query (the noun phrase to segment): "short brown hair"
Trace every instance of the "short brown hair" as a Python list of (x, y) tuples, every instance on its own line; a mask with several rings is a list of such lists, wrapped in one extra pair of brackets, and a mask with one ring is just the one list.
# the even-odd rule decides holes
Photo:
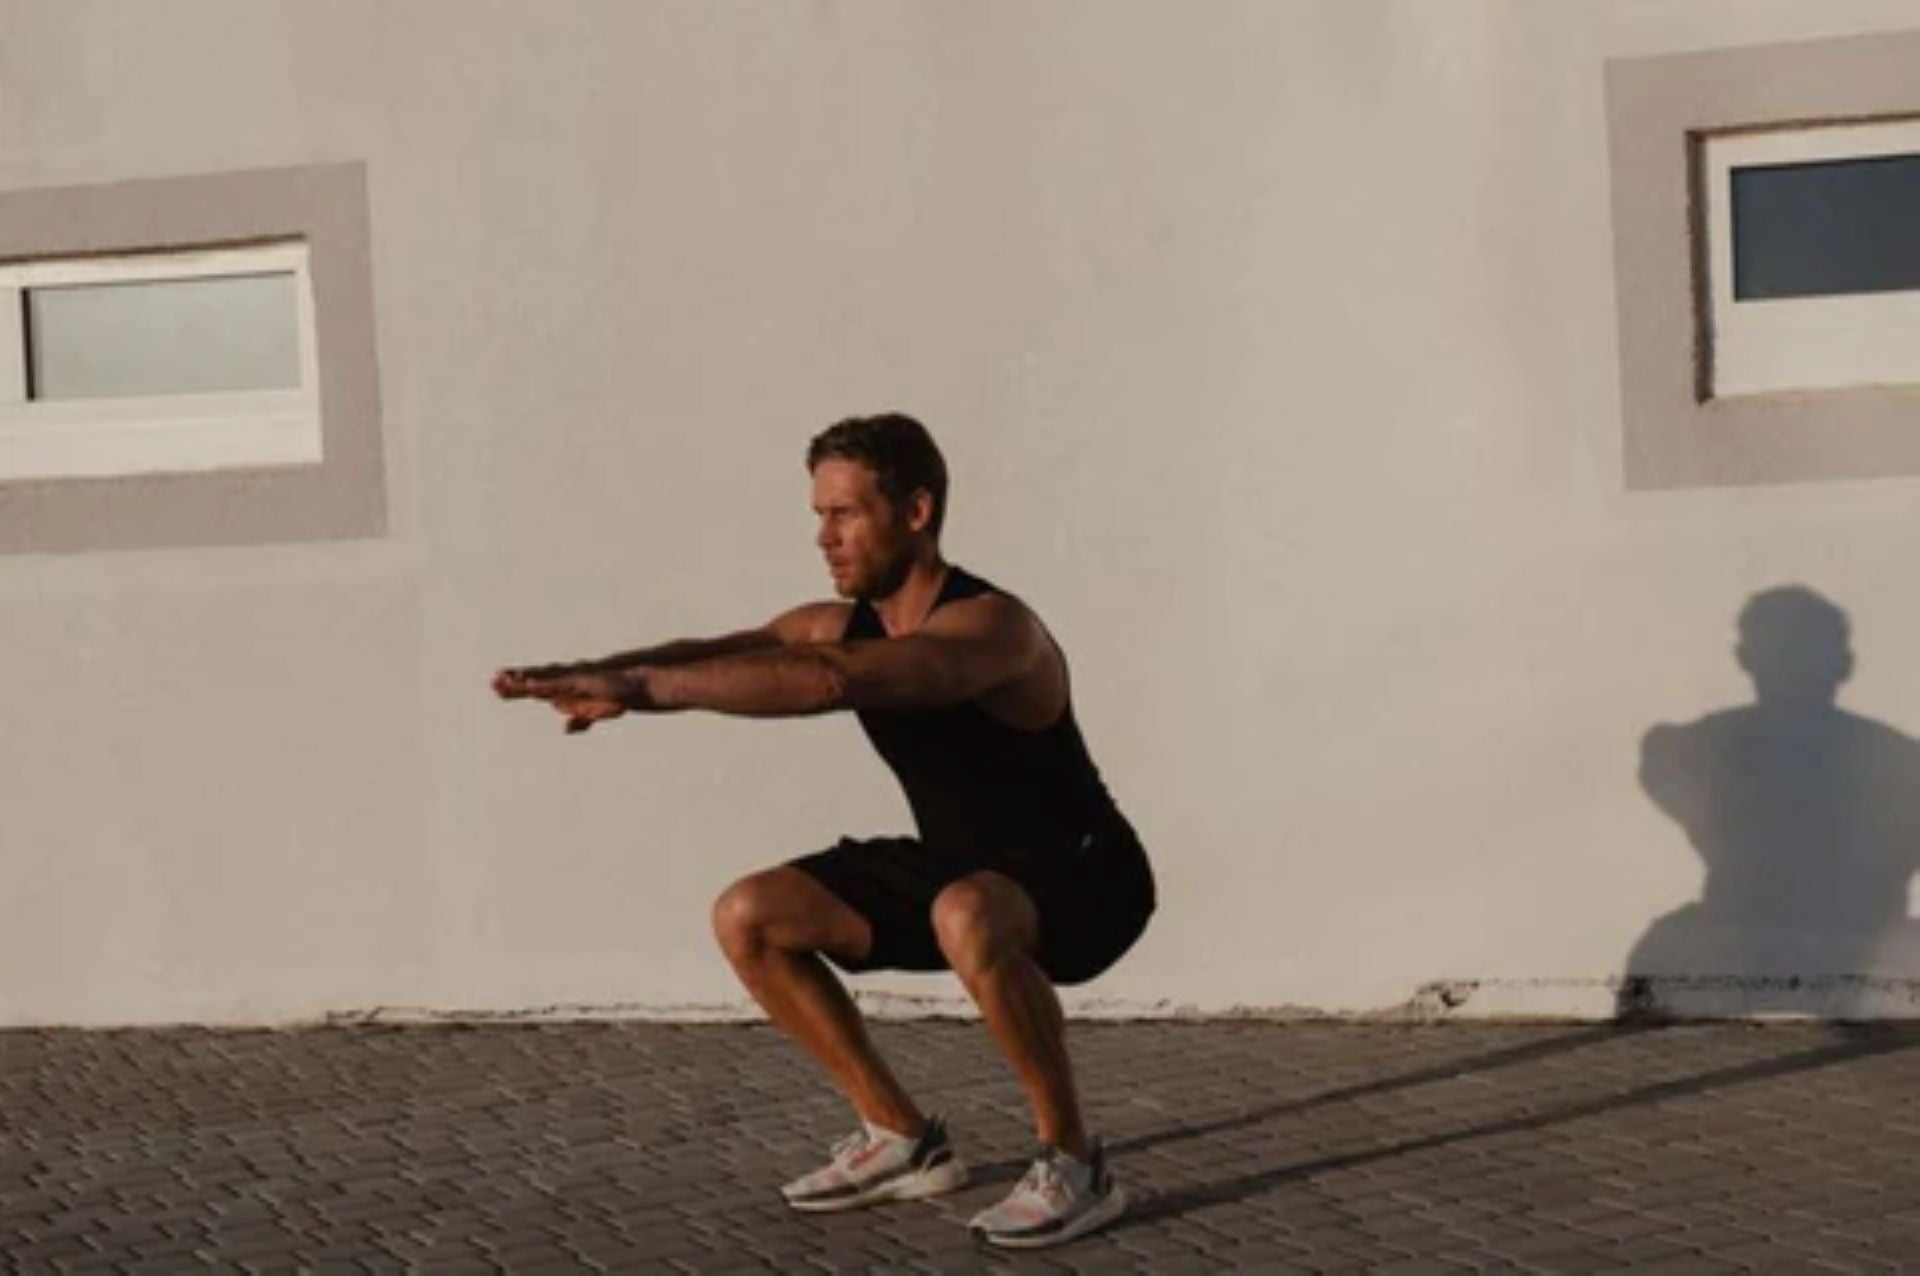
[(874, 473), (878, 488), (896, 510), (903, 509), (916, 490), (927, 490), (932, 501), (929, 532), (937, 540), (944, 522), (947, 500), (948, 476), (945, 461), (927, 428), (914, 418), (897, 412), (844, 419), (811, 439), (807, 455), (809, 473), (824, 459), (859, 460)]

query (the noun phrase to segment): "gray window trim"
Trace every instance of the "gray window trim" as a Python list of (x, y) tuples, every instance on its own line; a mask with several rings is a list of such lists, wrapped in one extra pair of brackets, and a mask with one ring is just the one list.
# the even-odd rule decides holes
[(1606, 67), (1626, 486), (1636, 490), (1920, 475), (1920, 387), (1883, 387), (1708, 398), (1711, 348), (1700, 305), (1705, 250), (1697, 154), (1703, 135), (1734, 130), (1920, 115), (1920, 31), (1612, 61)]
[(47, 552), (274, 543), (382, 537), (388, 527), (371, 277), (371, 245), (365, 165), (348, 163), (0, 192), (0, 260), (115, 254), (298, 238), (308, 241), (314, 297), (323, 460), (315, 465), (173, 474), (0, 481), (0, 552)]

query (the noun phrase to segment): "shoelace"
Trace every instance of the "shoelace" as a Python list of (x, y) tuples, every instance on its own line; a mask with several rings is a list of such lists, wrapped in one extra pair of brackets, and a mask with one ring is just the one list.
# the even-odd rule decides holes
[(1069, 1186), (1064, 1175), (1050, 1155), (1043, 1154), (1032, 1163), (1019, 1185), (1018, 1191), (1041, 1196), (1051, 1204), (1059, 1205), (1069, 1197)]
[(837, 1162), (850, 1157), (863, 1149), (872, 1141), (872, 1136), (863, 1128), (848, 1135), (831, 1145), (830, 1152), (830, 1160)]

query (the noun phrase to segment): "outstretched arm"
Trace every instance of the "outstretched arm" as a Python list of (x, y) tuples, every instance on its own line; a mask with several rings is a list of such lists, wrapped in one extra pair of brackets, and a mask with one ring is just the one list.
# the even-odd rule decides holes
[(616, 673), (643, 665), (664, 667), (779, 646), (778, 639), (767, 629), (761, 627), (712, 638), (675, 640), (664, 644), (617, 653), (602, 658), (503, 669), (497, 672), (494, 683), (496, 691), (508, 698), (518, 698), (527, 694), (526, 685), (530, 681), (596, 673)]
[(1018, 602), (989, 595), (948, 605), (915, 634), (898, 638), (849, 642), (825, 641), (755, 649), (673, 666), (640, 666), (618, 672), (587, 674), (545, 682), (532, 691), (569, 716), (568, 730), (578, 730), (628, 711), (659, 712), (700, 709), (742, 716), (803, 716), (844, 709), (933, 707), (956, 704), (1008, 682), (1031, 670), (1044, 653), (1044, 637), (1036, 620)]
[(618, 674), (644, 666), (664, 668), (776, 648), (785, 645), (816, 642), (838, 637), (845, 625), (846, 604), (816, 603), (796, 607), (761, 626), (711, 638), (677, 640), (594, 659), (541, 665), (503, 668), (495, 673), (492, 686), (501, 698), (514, 699), (538, 695), (534, 685), (561, 679), (596, 674)]

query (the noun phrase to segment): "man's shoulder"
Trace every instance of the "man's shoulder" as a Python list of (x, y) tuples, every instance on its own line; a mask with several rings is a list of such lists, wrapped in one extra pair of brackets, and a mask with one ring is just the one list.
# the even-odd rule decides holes
[(784, 646), (834, 642), (839, 641), (844, 633), (854, 609), (852, 604), (835, 599), (800, 604), (774, 618), (767, 627)]
[(924, 628), (930, 632), (969, 633), (1017, 631), (1039, 626), (1038, 617), (1023, 600), (1002, 590), (992, 590), (949, 597), (929, 615)]

